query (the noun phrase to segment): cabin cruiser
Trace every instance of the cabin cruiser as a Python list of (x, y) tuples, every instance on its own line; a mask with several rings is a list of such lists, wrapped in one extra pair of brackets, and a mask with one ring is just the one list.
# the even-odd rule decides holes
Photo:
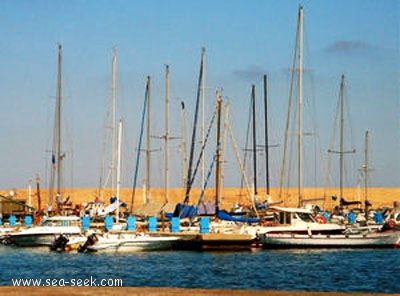
[(337, 234), (342, 233), (346, 228), (346, 226), (335, 223), (328, 223), (324, 217), (320, 216), (315, 216), (312, 210), (301, 208), (271, 207), (269, 209), (269, 218), (265, 220), (259, 225), (244, 225), (244, 232), (258, 236), (267, 233), (279, 233), (302, 234)]
[(53, 244), (55, 236), (62, 234), (72, 236), (80, 236), (82, 233), (80, 222), (80, 218), (76, 216), (54, 216), (46, 218), (40, 226), (35, 226), (20, 228), (12, 232), (8, 233), (8, 242), (15, 245), (20, 246), (32, 247), (37, 246), (50, 246)]

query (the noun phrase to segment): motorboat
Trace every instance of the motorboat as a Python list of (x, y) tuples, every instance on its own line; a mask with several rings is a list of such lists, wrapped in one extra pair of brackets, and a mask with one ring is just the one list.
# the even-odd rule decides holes
[(315, 234), (341, 234), (346, 229), (345, 225), (334, 223), (330, 223), (322, 216), (315, 216), (312, 210), (301, 208), (275, 207), (270, 207), (268, 211), (270, 214), (268, 219), (264, 220), (259, 224), (243, 225), (243, 232), (259, 236), (266, 233), (271, 234), (280, 234), (284, 233), (289, 234), (308, 234), (306, 235)]
[(174, 245), (181, 237), (176, 236), (159, 236), (151, 235), (141, 232), (124, 232), (114, 233), (106, 232), (101, 234), (96, 234), (94, 233), (88, 236), (87, 241), (78, 250), (78, 252), (126, 252), (149, 251), (171, 250)]
[(62, 234), (70, 236), (80, 236), (82, 233), (80, 218), (76, 216), (53, 216), (45, 219), (42, 224), (38, 226), (24, 227), (18, 228), (13, 231), (8, 233), (7, 238), (8, 242), (17, 246), (31, 247), (40, 246), (50, 246), (53, 244), (55, 236)]

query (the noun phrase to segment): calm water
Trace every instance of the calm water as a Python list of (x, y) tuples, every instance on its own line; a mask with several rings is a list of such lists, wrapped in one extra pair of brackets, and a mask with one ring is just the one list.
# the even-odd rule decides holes
[(0, 285), (12, 285), (12, 278), (60, 279), (64, 280), (94, 278), (98, 279), (119, 278), (123, 280), (123, 286), (179, 287), (184, 288), (215, 288), (289, 290), (326, 291), (400, 293), (400, 284), (397, 280), (400, 273), (400, 250), (393, 249), (387, 250), (287, 250), (281, 251), (261, 250), (254, 252), (194, 252), (188, 251), (146, 252), (130, 254), (97, 254), (53, 253), (43, 249), (23, 249), (0, 245)]

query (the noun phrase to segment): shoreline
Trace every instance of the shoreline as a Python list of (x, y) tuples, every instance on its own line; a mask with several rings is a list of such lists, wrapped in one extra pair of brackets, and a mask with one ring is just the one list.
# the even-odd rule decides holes
[(179, 295), (221, 295), (246, 296), (259, 295), (282, 296), (331, 296), (352, 295), (356, 296), (360, 295), (367, 296), (376, 296), (393, 295), (395, 294), (379, 293), (364, 293), (342, 292), (321, 292), (299, 291), (285, 291), (263, 290), (246, 290), (224, 289), (206, 289), (202, 288), (198, 289), (190, 288), (142, 287), (72, 287), (68, 286), (64, 287), (24, 287), (4, 286), (0, 288), (0, 294), (5, 295), (29, 295), (33, 296), (52, 295), (64, 296), (79, 295), (85, 295), (112, 296), (116, 294), (133, 295), (144, 295), (159, 296), (164, 295), (168, 296)]

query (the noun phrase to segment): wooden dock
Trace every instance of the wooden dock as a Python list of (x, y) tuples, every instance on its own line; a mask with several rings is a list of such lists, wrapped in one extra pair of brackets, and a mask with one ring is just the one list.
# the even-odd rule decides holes
[(225, 233), (209, 233), (203, 234), (196, 232), (179, 232), (175, 233), (169, 232), (155, 232), (154, 235), (163, 236), (176, 236), (181, 238), (176, 244), (176, 248), (182, 250), (250, 250), (259, 246), (255, 243), (254, 239), (251, 235), (247, 234)]

